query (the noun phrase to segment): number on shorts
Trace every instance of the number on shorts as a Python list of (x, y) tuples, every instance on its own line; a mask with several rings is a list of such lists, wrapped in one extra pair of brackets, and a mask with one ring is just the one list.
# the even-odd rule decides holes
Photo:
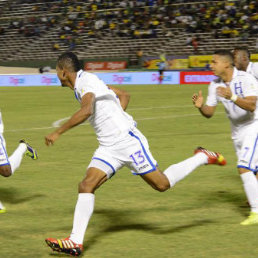
[(130, 155), (130, 159), (131, 157), (133, 161), (136, 165), (142, 164), (145, 160), (145, 156), (143, 154), (142, 156), (142, 151), (140, 150), (134, 153), (135, 154)]
[(245, 148), (245, 153), (244, 153), (243, 157), (244, 159), (247, 154), (249, 150), (249, 147), (245, 147), (244, 150)]

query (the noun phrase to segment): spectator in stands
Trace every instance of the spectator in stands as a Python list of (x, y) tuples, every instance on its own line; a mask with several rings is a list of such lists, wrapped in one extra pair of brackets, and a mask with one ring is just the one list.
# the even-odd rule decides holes
[(0, 26), (0, 35), (3, 35), (5, 33), (5, 29), (4, 28)]
[(49, 73), (51, 71), (51, 67), (49, 66), (43, 66), (45, 67), (40, 67), (39, 69), (39, 73)]
[(192, 40), (192, 42), (191, 42), (194, 49), (194, 52), (197, 53), (198, 51), (198, 47), (199, 43), (198, 42), (198, 38), (197, 37), (193, 37)]
[(54, 43), (52, 48), (55, 52), (56, 51), (60, 50), (60, 45), (58, 43)]

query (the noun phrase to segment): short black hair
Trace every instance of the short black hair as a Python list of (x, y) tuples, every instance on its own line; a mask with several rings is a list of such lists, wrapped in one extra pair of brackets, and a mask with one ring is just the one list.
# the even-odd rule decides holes
[(230, 61), (233, 66), (234, 62), (234, 57), (232, 53), (228, 50), (218, 50), (214, 52), (214, 55), (217, 55), (226, 57)]
[(57, 64), (57, 66), (62, 69), (65, 68), (66, 68), (71, 72), (78, 72), (81, 68), (81, 64), (78, 58), (75, 53), (70, 52), (66, 52), (62, 54), (58, 57)]
[(240, 51), (245, 53), (250, 60), (251, 54), (248, 49), (247, 47), (237, 47), (233, 50), (236, 51)]

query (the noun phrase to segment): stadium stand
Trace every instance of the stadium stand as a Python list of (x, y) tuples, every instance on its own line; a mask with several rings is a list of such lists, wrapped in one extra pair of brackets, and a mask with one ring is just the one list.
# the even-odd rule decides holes
[(137, 61), (137, 50), (141, 49), (145, 55), (158, 55), (162, 53), (173, 55), (210, 54), (216, 49), (231, 49), (236, 46), (247, 45), (251, 52), (255, 50), (258, 31), (257, 19), (258, 1), (207, 1), (137, 0), (127, 1), (123, 0), (107, 1), (100, 0), (80, 1), (57, 0), (37, 1), (24, 0), (16, 1), (0, 0), (0, 54), (1, 60), (25, 60), (54, 59), (63, 51), (72, 50), (76, 52), (80, 58), (89, 59), (118, 58), (126, 58), (133, 61)]

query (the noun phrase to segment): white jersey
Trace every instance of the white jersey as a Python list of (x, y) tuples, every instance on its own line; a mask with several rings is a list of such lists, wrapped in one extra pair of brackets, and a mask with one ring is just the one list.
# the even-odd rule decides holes
[(0, 134), (2, 134), (4, 130), (4, 125), (3, 124), (1, 110), (0, 113)]
[(135, 127), (135, 123), (132, 117), (125, 112), (121, 107), (119, 99), (113, 91), (109, 89), (107, 85), (95, 75), (81, 70), (77, 74), (74, 90), (76, 98), (80, 103), (83, 96), (88, 93), (93, 93), (95, 96), (95, 104), (93, 113), (88, 119), (90, 123), (93, 127), (97, 136), (100, 145), (107, 146), (111, 146), (124, 139), (124, 137), (128, 135), (129, 131)]
[(258, 62), (252, 63), (254, 62), (249, 62), (249, 64), (248, 64), (246, 72), (252, 74), (256, 79), (257, 81), (258, 79)]
[(256, 105), (256, 110), (253, 112), (245, 110), (236, 105), (233, 101), (224, 98), (217, 95), (217, 87), (226, 87), (230, 87), (232, 93), (237, 95), (242, 98), (249, 96), (258, 96), (258, 81), (256, 81), (254, 77), (246, 72), (237, 70), (238, 69), (234, 68), (233, 76), (231, 81), (229, 85), (227, 86), (220, 78), (216, 79), (210, 83), (209, 87), (207, 100), (205, 105), (212, 106), (216, 106), (220, 101), (223, 104), (228, 117), (231, 123), (232, 133), (232, 137), (233, 139), (237, 137), (238, 133), (246, 128), (250, 128), (250, 126), (254, 128), (258, 131), (258, 99)]

